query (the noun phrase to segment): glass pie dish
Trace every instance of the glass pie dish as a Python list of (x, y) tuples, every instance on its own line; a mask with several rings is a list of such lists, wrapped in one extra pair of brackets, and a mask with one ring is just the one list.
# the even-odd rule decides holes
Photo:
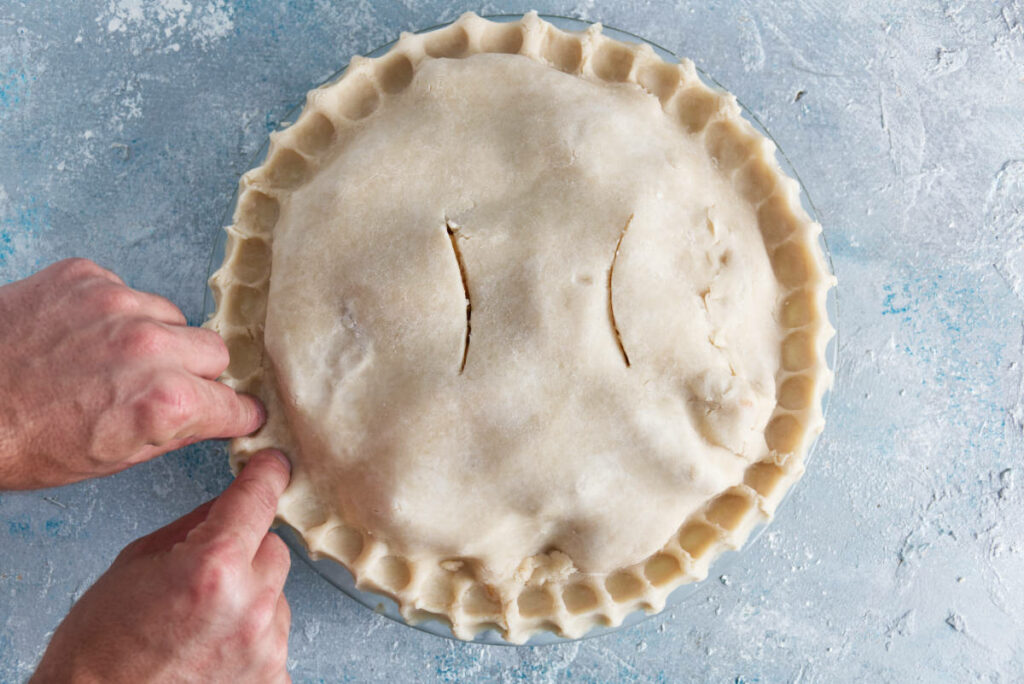
[[(390, 618), (405, 623), (396, 603), (387, 597), (358, 589), (352, 576), (342, 565), (332, 560), (313, 560), (307, 553), (300, 536), (286, 526), (282, 526), (281, 534), (296, 553), (309, 563), (314, 570), (332, 584), (362, 604)], [(605, 27), (604, 35), (625, 42), (645, 42), (659, 56), (669, 62), (678, 61), (670, 52), (633, 34)], [(560, 17), (544, 16), (545, 20), (566, 31), (584, 31), (591, 25), (586, 22)], [(621, 624), (614, 627), (596, 627), (585, 635), (594, 636), (637, 623), (647, 617), (641, 610), (628, 614)], [(700, 582), (680, 585), (670, 596), (668, 605), (674, 605), (697, 592), (704, 583)], [(446, 637), (453, 637), (447, 625), (437, 621), (426, 621), (412, 626), (423, 631)], [(220, 231), (210, 261), (210, 274), (222, 260), (225, 247), (225, 233)], [(525, 643), (532, 645), (563, 642), (567, 639), (550, 632), (540, 632)], [(827, 308), (832, 322), (838, 319), (838, 300), (834, 287), (828, 290)], [(481, 643), (507, 644), (501, 635), (492, 630), (477, 635), (474, 641)], [(714, 561), (711, 572), (718, 573), (739, 554), (734, 551), (728, 551)], [(750, 124), (768, 139), (773, 139), (749, 109), (743, 107), (743, 111)], [(786, 174), (799, 181), (799, 177), (783, 152), (778, 150), (778, 160)], [(831, 368), (835, 368), (835, 355), (838, 345), (834, 336), (826, 353), (826, 359)], [(801, 200), (813, 220), (817, 221), (816, 213), (801, 183)], [(207, 316), (214, 311), (214, 300), (208, 290), (204, 295), (203, 312)], [(285, 116), (278, 129), (286, 128), (299, 112), (298, 105)], [(375, 57), (386, 53), (394, 43), (389, 43), (371, 52), (368, 56)], [(818, 237), (831, 273), (831, 259), (823, 237)], [(267, 154), (268, 145), (264, 145), (251, 166), (261, 163)], [(765, 526), (760, 524), (744, 546), (753, 543)], [(487, 17), (493, 21), (515, 21), (519, 16)], [(235, 203), (233, 197), (222, 225), (227, 223)], [(827, 414), (829, 394), (825, 393), (823, 400), (823, 412)], [(704, 80), (719, 87), (716, 81), (702, 72)], [(339, 71), (325, 82), (331, 82), (340, 76)], [(812, 446), (807, 457), (814, 451)]]

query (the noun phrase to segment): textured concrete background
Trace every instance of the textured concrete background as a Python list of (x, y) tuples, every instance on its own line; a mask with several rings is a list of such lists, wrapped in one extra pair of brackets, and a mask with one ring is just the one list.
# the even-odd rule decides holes
[[(766, 535), (693, 598), (637, 627), (596, 639), (557, 646), (513, 649), (453, 643), (386, 621), (338, 593), (298, 561), (285, 590), (294, 610), (290, 665), (296, 681), (526, 680), (535, 681), (1019, 681), (1024, 671), (1024, 505), (1022, 423), (1024, 264), (1024, 6), (1019, 2), (853, 2), (718, 3), (534, 2), (537, 10), (599, 20), (646, 36), (703, 66), (758, 114), (792, 158), (820, 212), (839, 275), (842, 340), (831, 419), (807, 474)], [(18, 279), (63, 256), (84, 255), (118, 271), (133, 286), (167, 295), (198, 323), (209, 251), (236, 180), (273, 125), (307, 90), (347, 61), (406, 30), (429, 26), (469, 10), (518, 13), (531, 6), (512, 2), (454, 7), (442, 2), (224, 2), (220, 0), (121, 0), (48, 3), (0, 2), (0, 282)], [(229, 480), (223, 445), (208, 442), (111, 478), (51, 491), (0, 495), (0, 682), (27, 678), (52, 629), (123, 545), (218, 493)]]

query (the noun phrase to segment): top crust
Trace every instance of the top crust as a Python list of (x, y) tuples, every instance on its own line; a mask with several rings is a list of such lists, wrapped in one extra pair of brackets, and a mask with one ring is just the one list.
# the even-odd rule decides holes
[(666, 64), (648, 49), (607, 39), (596, 28), (582, 34), (564, 33), (530, 13), (518, 22), (493, 23), (470, 14), (443, 30), (404, 37), (379, 60), (355, 59), (341, 80), (312, 92), (295, 125), (273, 137), (266, 164), (244, 175), (224, 265), (210, 280), (219, 306), (209, 325), (226, 336), (233, 358), (224, 381), (264, 399), (271, 419), (258, 434), (232, 442), (233, 464), (266, 445), (283, 448), (295, 461), (295, 473), (277, 513), (302, 534), (311, 552), (344, 562), (361, 586), (395, 596), (407, 620), (442, 617), (462, 639), (493, 626), (517, 643), (542, 628), (577, 637), (599, 621), (615, 623), (636, 607), (660, 608), (671, 588), (706, 575), (708, 562), (723, 548), (739, 546), (799, 476), (809, 442), (822, 428), (821, 397), (831, 379), (823, 352), (832, 333), (823, 304), (832, 282), (816, 240), (819, 230), (798, 204), (797, 185), (777, 168), (772, 145), (740, 118), (734, 99), (703, 86), (690, 63)]

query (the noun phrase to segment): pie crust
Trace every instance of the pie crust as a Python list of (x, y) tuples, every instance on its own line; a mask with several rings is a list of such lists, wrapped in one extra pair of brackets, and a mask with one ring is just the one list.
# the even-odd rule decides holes
[(222, 381), (263, 399), (270, 418), (257, 434), (231, 441), (233, 469), (262, 447), (281, 447), (294, 461), (293, 481), (279, 502), (278, 518), (300, 532), (312, 556), (332, 558), (350, 569), (359, 588), (391, 595), (409, 622), (440, 618), (462, 639), (492, 627), (517, 644), (541, 629), (576, 638), (597, 624), (616, 625), (633, 610), (659, 611), (674, 587), (706, 577), (709, 564), (722, 550), (738, 548), (800, 476), (810, 442), (823, 429), (822, 396), (832, 381), (824, 350), (831, 334), (825, 295), (834, 283), (818, 243), (820, 228), (799, 205), (799, 185), (780, 170), (771, 143), (742, 118), (734, 97), (703, 85), (690, 61), (669, 65), (647, 47), (604, 37), (598, 25), (583, 33), (565, 33), (531, 12), (518, 21), (498, 24), (471, 14), (428, 34), (406, 34), (380, 59), (354, 58), (340, 79), (310, 92), (297, 122), (272, 136), (265, 163), (243, 175), (223, 265), (209, 280), (218, 306), (207, 325), (225, 337), (232, 359)]

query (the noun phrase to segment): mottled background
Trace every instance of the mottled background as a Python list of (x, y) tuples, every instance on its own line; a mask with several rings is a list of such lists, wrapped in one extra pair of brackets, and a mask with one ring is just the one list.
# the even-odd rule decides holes
[[(1019, 2), (806, 2), (536, 2), (535, 9), (605, 22), (647, 37), (698, 62), (758, 114), (791, 157), (820, 213), (839, 275), (842, 338), (831, 419), (806, 476), (767, 533), (693, 597), (639, 626), (609, 636), (557, 646), (515, 649), (454, 643), (389, 622), (340, 594), (298, 561), (286, 589), (294, 611), (290, 664), (295, 681), (525, 680), (538, 681), (1019, 681), (1024, 671), (1024, 541), (1022, 364), (1024, 279), (1024, 6)], [(133, 286), (166, 295), (198, 323), (208, 256), (235, 182), (272, 127), (313, 86), (348, 60), (406, 31), (454, 18), (465, 9), (494, 13), (529, 10), (518, 2), (455, 6), (440, 2), (226, 2), (219, 0), (113, 0), (48, 3), (0, 1), (0, 282), (18, 279), (61, 257), (84, 255), (116, 270)], [(0, 682), (26, 679), (57, 622), (124, 544), (218, 493), (230, 479), (222, 443), (190, 448), (111, 478), (50, 491), (0, 495)]]

